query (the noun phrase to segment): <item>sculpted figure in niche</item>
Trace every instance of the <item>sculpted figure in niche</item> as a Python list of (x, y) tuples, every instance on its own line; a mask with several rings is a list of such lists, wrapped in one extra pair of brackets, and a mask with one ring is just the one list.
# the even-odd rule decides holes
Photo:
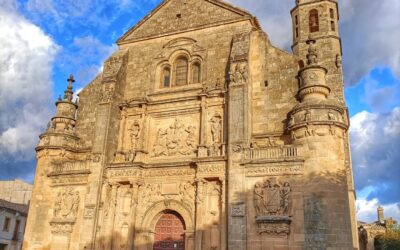
[(211, 123), (211, 127), (212, 143), (215, 144), (221, 143), (221, 120), (222, 120), (220, 115), (217, 114), (213, 116), (210, 121)]
[(134, 121), (133, 125), (132, 126), (129, 130), (130, 130), (131, 144), (131, 148), (133, 149), (137, 149), (140, 136), (140, 126), (138, 122), (139, 121)]

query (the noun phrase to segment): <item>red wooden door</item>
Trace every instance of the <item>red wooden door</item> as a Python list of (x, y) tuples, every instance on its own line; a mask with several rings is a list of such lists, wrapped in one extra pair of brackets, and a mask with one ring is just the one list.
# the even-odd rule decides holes
[(168, 212), (163, 214), (157, 223), (155, 229), (155, 241), (154, 245), (153, 250), (184, 250), (185, 248), (184, 229), (184, 225), (183, 221), (178, 214), (172, 212)]

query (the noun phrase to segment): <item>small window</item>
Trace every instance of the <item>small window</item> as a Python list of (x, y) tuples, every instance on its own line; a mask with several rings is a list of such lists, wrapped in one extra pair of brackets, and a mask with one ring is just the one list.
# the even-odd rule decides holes
[(10, 218), (6, 217), (4, 221), (3, 227), (3, 231), (8, 232), (9, 231), (10, 223)]
[(175, 82), (177, 86), (179, 86), (186, 85), (187, 83), (188, 65), (188, 61), (186, 58), (182, 57), (181, 57), (177, 59), (176, 64), (176, 69)]
[(335, 22), (333, 21), (329, 22), (331, 23), (331, 30), (334, 31), (335, 31)]
[(192, 83), (200, 83), (201, 81), (201, 73), (200, 64), (197, 62), (192, 65)]
[(298, 16), (296, 14), (295, 19), (295, 24), (298, 25)]
[(334, 11), (331, 7), (330, 12), (330, 18), (333, 19), (334, 19)]
[(20, 224), (20, 220), (16, 220), (16, 222), (13, 235), (13, 239), (16, 240), (18, 239), (18, 235)]
[(314, 9), (309, 12), (309, 25), (310, 33), (317, 32), (319, 31), (319, 22), (318, 11), (315, 9)]
[(299, 30), (297, 26), (295, 29), (295, 35), (297, 39), (299, 35)]
[(170, 86), (170, 77), (171, 79), (170, 69), (169, 67), (165, 67), (162, 72), (162, 77), (161, 82), (162, 80), (162, 87), (166, 88)]

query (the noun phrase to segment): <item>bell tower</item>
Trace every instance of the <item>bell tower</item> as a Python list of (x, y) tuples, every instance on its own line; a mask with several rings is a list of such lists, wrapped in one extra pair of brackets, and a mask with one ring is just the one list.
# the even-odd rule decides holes
[(327, 69), (326, 81), (329, 88), (331, 88), (332, 92), (329, 98), (334, 99), (340, 102), (344, 102), (344, 86), (342, 70), (342, 54), (341, 41), (338, 29), (339, 13), (337, 0), (296, 0), (296, 6), (291, 10), (293, 33), (293, 42), (292, 49), (294, 54), (299, 57), (301, 67), (306, 64), (306, 58), (308, 47), (307, 41), (311, 39), (316, 41), (317, 48), (320, 54), (318, 56), (320, 65)]

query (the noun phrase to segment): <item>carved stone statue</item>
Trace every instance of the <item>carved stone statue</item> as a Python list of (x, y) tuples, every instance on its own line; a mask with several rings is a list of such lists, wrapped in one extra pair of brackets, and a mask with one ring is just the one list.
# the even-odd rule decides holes
[(220, 115), (217, 114), (213, 116), (210, 121), (211, 123), (211, 128), (212, 142), (213, 144), (217, 143), (221, 143), (221, 120), (222, 120)]
[(135, 121), (130, 129), (131, 144), (131, 148), (133, 149), (137, 149), (140, 136), (140, 126), (138, 121)]

